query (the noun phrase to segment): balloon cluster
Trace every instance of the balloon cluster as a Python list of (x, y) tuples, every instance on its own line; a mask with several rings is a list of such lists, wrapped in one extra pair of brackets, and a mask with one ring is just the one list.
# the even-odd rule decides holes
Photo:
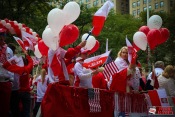
[(74, 42), (78, 39), (79, 34), (79, 30), (78, 27), (72, 24), (71, 23), (75, 21), (78, 17), (80, 13), (80, 6), (75, 2), (68, 2), (64, 7), (62, 10), (58, 8), (55, 8), (51, 10), (48, 14), (47, 19), (48, 24), (42, 34), (42, 41), (41, 39), (36, 48), (36, 50), (38, 46), (38, 48), (41, 53), (42, 54), (37, 53), (36, 57), (37, 56), (47, 55), (48, 49), (56, 50), (59, 46), (62, 47), (66, 45), (70, 44)]
[(154, 50), (156, 46), (157, 46), (163, 43), (168, 39), (170, 34), (168, 29), (166, 28), (161, 28), (162, 24), (162, 19), (161, 17), (157, 15), (154, 15), (150, 17), (148, 21), (148, 26), (143, 26), (139, 28), (139, 31), (134, 34), (133, 38), (134, 44), (142, 50), (146, 50), (147, 46), (147, 42), (150, 48), (150, 50)]
[(39, 35), (30, 28), (25, 25), (26, 24), (18, 23), (17, 21), (13, 21), (6, 19), (2, 20), (0, 20), (0, 28), (4, 28), (7, 29), (7, 30), (9, 33), (17, 35), (19, 37), (21, 37), (22, 36), (21, 31), (24, 31), (34, 36), (37, 41), (40, 37), (39, 36)]

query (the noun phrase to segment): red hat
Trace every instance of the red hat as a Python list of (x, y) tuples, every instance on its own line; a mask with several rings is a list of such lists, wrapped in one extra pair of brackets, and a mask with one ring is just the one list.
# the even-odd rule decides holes
[(81, 48), (81, 54), (85, 54), (89, 52), (91, 51), (83, 48)]

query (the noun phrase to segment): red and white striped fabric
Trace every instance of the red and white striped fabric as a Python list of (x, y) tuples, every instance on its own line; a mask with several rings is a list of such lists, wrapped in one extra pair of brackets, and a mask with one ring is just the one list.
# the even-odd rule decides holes
[(90, 112), (92, 113), (97, 112), (101, 112), (100, 97), (100, 89), (98, 88), (89, 88), (88, 91), (88, 100), (89, 98), (88, 102), (90, 107)]
[(22, 49), (23, 50), (27, 51), (26, 50), (26, 49), (23, 42), (20, 38), (13, 36), (16, 41), (20, 46)]
[(38, 65), (40, 63), (40, 59), (36, 58), (37, 57), (32, 57), (33, 62), (33, 66)]
[(24, 31), (22, 31), (22, 40), (24, 38), (28, 38), (35, 46), (37, 42), (38, 41), (34, 38), (36, 37)]
[(109, 80), (110, 76), (111, 76), (116, 73), (120, 71), (119, 70), (117, 66), (114, 61), (111, 62), (105, 65), (103, 73), (105, 78)]

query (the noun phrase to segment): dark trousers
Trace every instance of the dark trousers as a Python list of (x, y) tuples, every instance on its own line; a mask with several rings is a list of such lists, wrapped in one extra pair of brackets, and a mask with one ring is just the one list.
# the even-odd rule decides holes
[(19, 91), (17, 90), (15, 90), (11, 92), (11, 98), (10, 102), (11, 116), (14, 117), (19, 117), (19, 100), (20, 102), (19, 97)]
[(33, 117), (36, 117), (38, 111), (41, 104), (41, 102), (37, 102), (36, 101), (35, 106), (33, 110)]
[(9, 82), (0, 82), (0, 117), (8, 117), (9, 116), (10, 104), (10, 100), (11, 90), (12, 84)]
[(20, 114), (21, 117), (30, 117), (30, 100), (31, 100), (30, 96), (30, 92), (19, 92), (19, 96), (20, 100), (22, 103), (22, 112)]

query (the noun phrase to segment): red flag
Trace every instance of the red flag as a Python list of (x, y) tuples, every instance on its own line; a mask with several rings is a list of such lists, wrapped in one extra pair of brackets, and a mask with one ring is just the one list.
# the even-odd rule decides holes
[(151, 77), (153, 81), (153, 87), (156, 89), (160, 88), (159, 87), (159, 85), (157, 77), (155, 71), (154, 65), (151, 66), (153, 66), (152, 71), (152, 76)]
[(22, 39), (25, 39), (25, 41), (27, 37), (34, 45), (36, 45), (37, 41), (35, 38), (36, 37), (24, 31), (22, 31)]
[(93, 19), (93, 28), (92, 33), (96, 36), (98, 36), (100, 33), (103, 27), (105, 21), (110, 10), (110, 9), (114, 7), (114, 4), (110, 1), (106, 1), (102, 7), (94, 14)]
[(25, 37), (21, 38), (23, 39), (24, 45), (26, 47), (28, 47), (28, 49), (33, 50), (34, 50), (34, 46), (32, 42), (29, 38)]
[(103, 73), (104, 77), (109, 80), (110, 76), (111, 76), (119, 71), (118, 67), (117, 66), (114, 61), (111, 62), (105, 65), (105, 67)]
[(23, 42), (20, 38), (13, 36), (17, 43), (19, 44), (23, 51), (26, 51), (26, 49)]
[(148, 93), (149, 96), (152, 104), (152, 106), (169, 106), (169, 101), (168, 103), (167, 95), (165, 89), (159, 89), (157, 90), (149, 90)]
[(84, 60), (83, 66), (87, 68), (95, 68), (99, 66), (104, 64), (106, 61), (110, 53), (110, 51), (109, 51), (105, 53), (94, 57), (89, 58)]

